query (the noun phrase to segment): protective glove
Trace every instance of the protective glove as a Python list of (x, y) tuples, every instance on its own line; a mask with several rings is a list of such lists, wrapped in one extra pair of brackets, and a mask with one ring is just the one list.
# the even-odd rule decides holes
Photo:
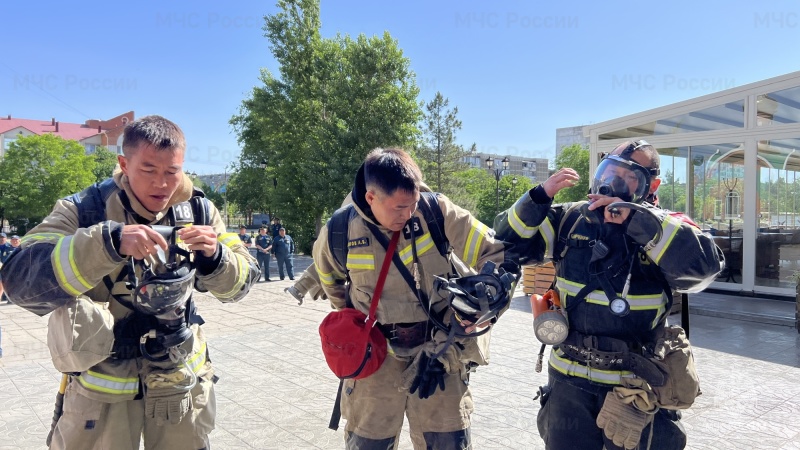
[(156, 425), (161, 426), (165, 425), (167, 422), (174, 425), (180, 423), (185, 415), (193, 408), (192, 399), (190, 392), (177, 390), (174, 388), (163, 388), (159, 389), (147, 389), (145, 397), (145, 413), (146, 417), (156, 420)]
[(597, 417), (596, 422), (597, 426), (602, 429), (606, 437), (612, 441), (615, 445), (628, 449), (635, 449), (639, 444), (643, 430), (647, 425), (651, 419), (652, 415), (639, 410), (630, 404), (626, 404), (616, 392), (612, 391), (607, 393), (604, 403)]
[(430, 358), (428, 354), (423, 351), (420, 357), (418, 373), (412, 384), (409, 392), (412, 394), (418, 391), (418, 395), (420, 399), (427, 399), (435, 393), (437, 385), (443, 392), (445, 389), (445, 380), (446, 372), (443, 364), (437, 359)]
[(622, 378), (622, 386), (616, 386), (613, 390), (623, 403), (633, 405), (636, 409), (649, 414), (653, 414), (658, 410), (657, 398), (652, 388), (644, 379), (638, 378)]

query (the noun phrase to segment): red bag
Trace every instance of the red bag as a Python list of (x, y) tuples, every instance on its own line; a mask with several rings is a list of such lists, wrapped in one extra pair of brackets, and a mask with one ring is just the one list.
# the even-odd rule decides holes
[(384, 260), (371, 304), (368, 316), (353, 308), (347, 308), (329, 313), (321, 323), (319, 329), (323, 353), (328, 365), (335, 375), (341, 379), (349, 378), (358, 379), (366, 378), (376, 372), (381, 366), (387, 355), (387, 345), (386, 340), (379, 328), (375, 327), (375, 315), (385, 279), (399, 236), (399, 232), (395, 232), (392, 238)]

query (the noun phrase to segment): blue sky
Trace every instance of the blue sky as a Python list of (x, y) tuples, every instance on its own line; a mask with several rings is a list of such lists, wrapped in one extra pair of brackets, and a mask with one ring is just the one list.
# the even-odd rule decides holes
[[(740, 1), (607, 2), (471, 1), (439, 1), (323, 0), (321, 6), (322, 36), (390, 33), (410, 60), (421, 90), (419, 100), (428, 102), (438, 90), (458, 109), (463, 128), (457, 135), (457, 142), (467, 147), (474, 142), (481, 151), (553, 159), (555, 152), (555, 128), (595, 123), (799, 70), (800, 4), (793, 1), (748, 2)], [(240, 153), (228, 121), (257, 82), (260, 68), (278, 71), (262, 32), (263, 16), (277, 11), (272, 1), (241, 0), (229, 2), (196, 1), (82, 2), (78, 5), (48, 0), (37, 2), (6, 2), (0, 36), (6, 50), (0, 65), (0, 115), (81, 123), (90, 118), (106, 119), (133, 109), (138, 117), (158, 113), (178, 123), (186, 132), (189, 150), (185, 169), (203, 174), (218, 173)]]

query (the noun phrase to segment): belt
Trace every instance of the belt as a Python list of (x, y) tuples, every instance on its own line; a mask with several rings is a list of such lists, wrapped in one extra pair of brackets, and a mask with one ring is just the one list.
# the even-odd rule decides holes
[[(618, 339), (585, 335), (572, 331), (564, 342), (557, 346), (566, 356), (591, 368), (603, 370), (627, 370), (644, 379), (652, 386), (663, 386), (666, 380), (664, 372), (654, 363), (644, 356), (630, 350), (626, 342)], [(600, 350), (599, 346), (610, 348), (614, 349), (610, 351)], [(607, 345), (599, 345), (603, 342)]]
[(428, 340), (428, 335), (427, 331), (430, 329), (428, 320), (423, 322), (409, 323), (377, 324), (385, 337), (389, 340), (391, 345), (404, 348), (412, 348), (420, 345)]

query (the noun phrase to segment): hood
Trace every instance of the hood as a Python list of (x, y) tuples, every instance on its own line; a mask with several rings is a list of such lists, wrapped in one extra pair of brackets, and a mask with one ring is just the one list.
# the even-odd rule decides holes
[(131, 188), (128, 178), (121, 170), (118, 165), (114, 170), (113, 178), (118, 187), (126, 193), (130, 202), (131, 210), (143, 218), (150, 221), (160, 221), (166, 214), (170, 208), (176, 204), (187, 201), (192, 197), (193, 191), (193, 183), (186, 173), (182, 173), (183, 180), (170, 199), (166, 207), (161, 211), (155, 213), (148, 210), (139, 202)]

